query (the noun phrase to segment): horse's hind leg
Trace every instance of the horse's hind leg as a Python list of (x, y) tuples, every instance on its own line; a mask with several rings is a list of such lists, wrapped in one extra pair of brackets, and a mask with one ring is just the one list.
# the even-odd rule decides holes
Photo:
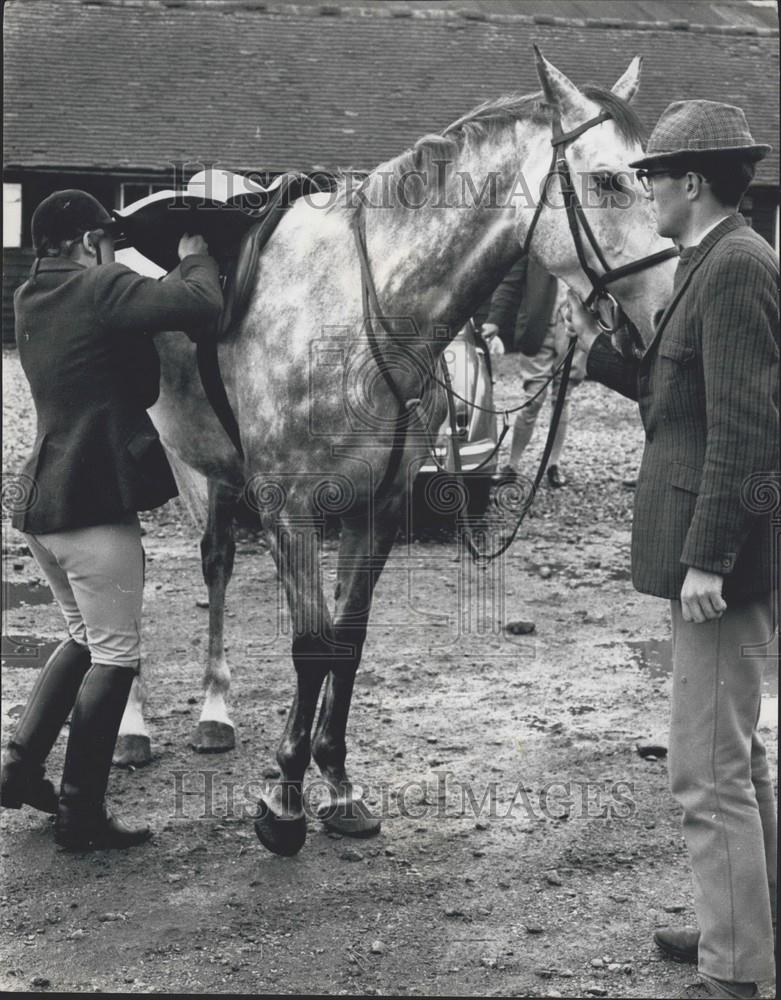
[(226, 698), (230, 685), (230, 671), (225, 657), (224, 632), (225, 593), (233, 571), (235, 548), (233, 525), (237, 497), (234, 491), (222, 484), (210, 479), (208, 485), (208, 520), (201, 544), (202, 570), (209, 597), (209, 642), (207, 663), (203, 681), (204, 701), (199, 721), (191, 737), (191, 746), (198, 752), (209, 753), (229, 751), (235, 747), (235, 730), (227, 711)]
[(126, 768), (144, 766), (152, 761), (151, 744), (143, 713), (147, 698), (147, 692), (142, 673), (140, 671), (133, 682), (125, 710), (122, 718), (112, 759), (115, 766)]
[(303, 807), (303, 778), (311, 758), (311, 730), (322, 685), (334, 653), (330, 615), (323, 597), (319, 557), (320, 528), (302, 518), (293, 524), (266, 525), (267, 535), (280, 578), (285, 585), (294, 633), (292, 653), (296, 675), (296, 691), (277, 755), (281, 776), (261, 799), (255, 825), (257, 835), (263, 845), (275, 853), (290, 856), (300, 851), (306, 839), (306, 818)]
[(343, 834), (360, 837), (374, 834), (380, 830), (380, 819), (373, 816), (365, 802), (355, 795), (346, 768), (346, 729), (355, 677), (361, 658), (374, 589), (395, 539), (400, 517), (401, 503), (394, 500), (393, 504), (371, 516), (343, 521), (340, 545), (334, 628), (334, 639), (339, 646), (348, 652), (332, 662), (313, 743), (313, 754), (323, 776), (331, 787), (331, 798), (320, 807), (319, 814), (326, 826)]

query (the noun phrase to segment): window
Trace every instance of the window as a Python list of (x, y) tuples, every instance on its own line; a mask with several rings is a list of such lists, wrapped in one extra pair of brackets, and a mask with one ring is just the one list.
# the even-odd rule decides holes
[(124, 208), (143, 198), (157, 191), (165, 190), (169, 190), (169, 185), (161, 183), (123, 182), (120, 186), (120, 208)]
[(3, 183), (3, 248), (19, 248), (22, 244), (22, 183)]

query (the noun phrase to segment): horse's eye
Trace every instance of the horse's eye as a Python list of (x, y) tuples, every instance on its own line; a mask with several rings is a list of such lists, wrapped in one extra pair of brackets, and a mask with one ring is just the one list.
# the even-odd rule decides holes
[(605, 172), (593, 175), (597, 189), (600, 193), (607, 194), (613, 193), (618, 194), (622, 193), (625, 189), (620, 175)]

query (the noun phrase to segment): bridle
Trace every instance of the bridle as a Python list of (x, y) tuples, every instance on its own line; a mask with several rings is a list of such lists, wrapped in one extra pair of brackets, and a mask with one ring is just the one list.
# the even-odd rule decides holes
[[(551, 164), (542, 184), (541, 194), (524, 241), (522, 255), (529, 254), (542, 210), (547, 201), (548, 190), (552, 177), (558, 176), (571, 235), (581, 269), (591, 284), (592, 290), (584, 302), (585, 307), (591, 312), (603, 332), (612, 333), (626, 327), (638, 348), (644, 346), (636, 328), (626, 316), (607, 286), (622, 278), (662, 263), (678, 255), (678, 249), (671, 247), (615, 268), (610, 268), (585, 214), (574, 185), (566, 155), (566, 147), (572, 142), (590, 129), (612, 118), (609, 112), (603, 111), (566, 133), (562, 129), (560, 113), (553, 112), (551, 144), (553, 148)], [(587, 259), (581, 231), (586, 237), (603, 271), (601, 274), (597, 273)], [(608, 301), (612, 323), (606, 323), (598, 307), (599, 301)]]
[[(607, 286), (621, 278), (660, 264), (678, 255), (678, 249), (671, 247), (615, 268), (610, 268), (589, 223), (575, 189), (566, 155), (566, 146), (592, 128), (612, 118), (609, 112), (603, 111), (567, 133), (562, 130), (560, 115), (554, 110), (551, 142), (553, 149), (551, 164), (543, 182), (542, 191), (524, 241), (521, 257), (529, 254), (552, 176), (558, 176), (570, 231), (581, 268), (593, 288), (584, 303), (604, 333), (614, 333), (621, 328), (626, 328), (639, 348), (643, 340)], [(428, 427), (420, 419), (420, 399), (407, 399), (391, 374), (377, 339), (375, 322), (386, 335), (391, 334), (381, 312), (368, 258), (360, 201), (351, 219), (361, 270), (361, 283), (364, 321), (370, 352), (399, 406), (390, 457), (383, 476), (375, 491), (375, 498), (383, 496), (398, 473), (410, 418), (418, 416), (436, 466), (443, 471), (449, 471), (438, 462)], [(484, 566), (505, 552), (513, 542), (533, 502), (545, 472), (555, 439), (564, 405), (577, 338), (572, 336), (565, 356), (542, 388), (546, 388), (560, 374), (560, 383), (542, 457), (529, 493), (524, 499), (512, 531), (494, 551), (486, 552), (475, 544), (471, 528), (467, 521), (464, 534), (470, 553), (475, 561)], [(454, 397), (470, 406), (474, 405), (453, 390), (447, 365), (440, 356), (443, 380), (431, 371), (429, 379), (446, 390), (451, 447), (455, 475), (462, 487), (464, 476), (458, 445)], [(603, 271), (598, 274), (587, 260), (582, 233), (584, 233)], [(511, 411), (491, 411), (497, 416), (504, 415), (505, 427), (496, 447), (480, 467), (495, 455), (509, 426), (508, 416)], [(607, 301), (612, 322), (606, 324), (599, 309), (599, 301)]]

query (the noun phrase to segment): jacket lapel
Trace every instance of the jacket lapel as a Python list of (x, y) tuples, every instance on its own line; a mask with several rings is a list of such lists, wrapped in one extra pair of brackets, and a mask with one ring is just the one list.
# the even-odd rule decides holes
[(737, 213), (720, 222), (696, 247), (686, 266), (688, 270), (663, 313), (656, 328), (653, 339), (646, 350), (643, 359), (647, 357), (658, 342), (661, 335), (681, 298), (688, 287), (694, 274), (720, 239), (728, 233), (747, 224), (743, 216)]

